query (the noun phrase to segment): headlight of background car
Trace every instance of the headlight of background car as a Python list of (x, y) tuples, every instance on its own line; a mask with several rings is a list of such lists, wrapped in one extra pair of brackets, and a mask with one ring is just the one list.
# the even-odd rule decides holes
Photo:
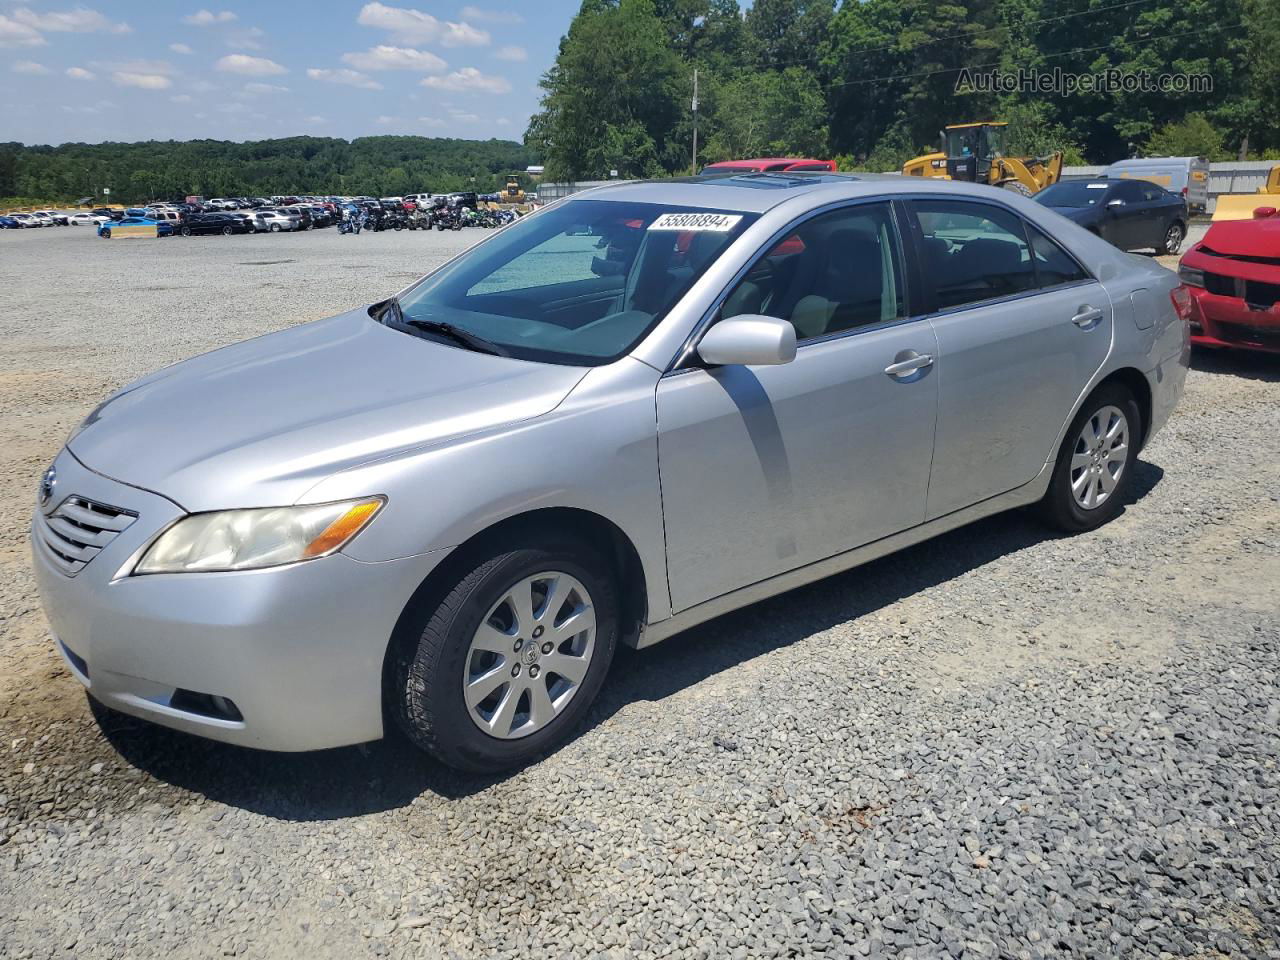
[(1185, 284), (1198, 287), (1204, 287), (1205, 283), (1204, 278), (1204, 271), (1183, 265), (1180, 265), (1178, 271), (1179, 279)]
[(359, 500), (315, 505), (223, 511), (188, 516), (167, 529), (151, 546), (133, 570), (134, 575), (160, 573), (229, 571), (277, 566), (325, 556), (341, 548), (372, 520), (385, 501), (377, 497)]

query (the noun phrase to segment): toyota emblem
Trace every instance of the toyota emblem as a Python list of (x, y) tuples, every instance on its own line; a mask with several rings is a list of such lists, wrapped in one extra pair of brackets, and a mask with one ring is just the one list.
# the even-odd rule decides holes
[(56, 468), (52, 464), (45, 472), (40, 483), (39, 492), (40, 504), (42, 507), (48, 504), (52, 498), (55, 490), (56, 482)]

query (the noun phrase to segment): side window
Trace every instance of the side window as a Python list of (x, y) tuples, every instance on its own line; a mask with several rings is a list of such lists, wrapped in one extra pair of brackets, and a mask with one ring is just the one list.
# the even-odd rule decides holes
[(1153, 184), (1144, 184), (1142, 187), (1142, 199), (1145, 201), (1154, 201), (1161, 200), (1166, 192), (1162, 188)]
[(944, 309), (1024, 292), (1036, 288), (1036, 277), (1022, 220), (1007, 210), (981, 203), (946, 200), (921, 200), (911, 203), (924, 237), (923, 273), (933, 284), (938, 308)]
[(1035, 258), (1035, 268), (1039, 288), (1046, 288), (1091, 279), (1073, 258), (1035, 226), (1027, 224), (1027, 228)]
[(1142, 202), (1142, 186), (1140, 182), (1135, 180), (1128, 180), (1116, 185), (1114, 199), (1118, 198), (1128, 203)]
[(759, 259), (726, 299), (720, 315), (724, 318), (745, 314), (762, 314), (791, 321), (800, 341), (851, 329), (890, 321), (905, 317), (901, 257), (888, 203), (873, 203), (841, 209), (806, 220)]

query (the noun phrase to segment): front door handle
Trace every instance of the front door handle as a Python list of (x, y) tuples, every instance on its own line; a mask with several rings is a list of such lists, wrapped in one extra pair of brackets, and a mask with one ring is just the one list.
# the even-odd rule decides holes
[(888, 375), (897, 378), (906, 377), (933, 364), (934, 360), (932, 355), (918, 353), (909, 350), (901, 352), (895, 357), (895, 361), (885, 368), (884, 372)]
[(1072, 322), (1084, 330), (1091, 330), (1100, 324), (1104, 316), (1103, 311), (1086, 304), (1079, 307), (1077, 312), (1072, 318)]

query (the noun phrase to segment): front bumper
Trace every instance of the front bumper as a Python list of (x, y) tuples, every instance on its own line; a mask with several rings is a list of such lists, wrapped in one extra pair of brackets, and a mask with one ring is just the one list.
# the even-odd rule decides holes
[[(360, 562), (341, 553), (304, 563), (258, 571), (130, 577), (124, 575), (155, 535), (185, 512), (165, 498), (95, 474), (64, 449), (56, 461), (57, 491), (44, 510), (51, 511), (69, 494), (136, 513), (138, 517), (74, 575), (65, 575), (39, 537), (40, 514), (33, 519), (33, 559), (39, 594), (59, 649), (73, 673), (95, 698), (116, 710), (191, 733), (248, 747), (292, 751), (327, 748), (377, 739), (383, 735), (381, 678), (384, 653), (400, 612), (445, 551), (379, 563)], [(205, 704), (229, 702), (235, 711), (209, 710)]]
[(1241, 298), (1215, 295), (1201, 288), (1192, 288), (1195, 307), (1191, 338), (1193, 343), (1199, 346), (1243, 348), (1268, 352), (1280, 353), (1280, 301), (1264, 311), (1250, 306)]

